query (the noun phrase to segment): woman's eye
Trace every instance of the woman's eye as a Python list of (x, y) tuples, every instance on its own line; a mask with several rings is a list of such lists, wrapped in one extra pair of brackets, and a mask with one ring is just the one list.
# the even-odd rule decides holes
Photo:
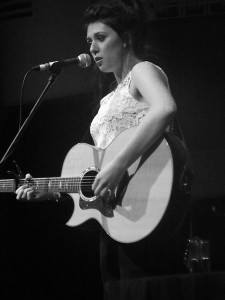
[(105, 36), (101, 35), (100, 35), (98, 36), (98, 40), (102, 42), (103, 40), (104, 42)]

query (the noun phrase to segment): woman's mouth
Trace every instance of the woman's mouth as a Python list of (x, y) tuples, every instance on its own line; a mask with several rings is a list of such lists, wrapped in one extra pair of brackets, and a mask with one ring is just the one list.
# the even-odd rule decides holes
[(95, 60), (96, 64), (99, 66), (103, 65), (102, 64), (102, 60), (104, 59), (100, 57), (96, 57)]

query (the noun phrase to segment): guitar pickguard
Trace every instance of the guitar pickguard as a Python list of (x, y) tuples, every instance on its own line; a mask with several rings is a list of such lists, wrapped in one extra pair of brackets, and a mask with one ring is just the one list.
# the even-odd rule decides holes
[(103, 215), (106, 217), (111, 218), (114, 216), (114, 209), (110, 202), (103, 199), (96, 198), (96, 200), (90, 202), (86, 201), (81, 198), (80, 197), (79, 205), (82, 210), (93, 209), (95, 209), (99, 211)]

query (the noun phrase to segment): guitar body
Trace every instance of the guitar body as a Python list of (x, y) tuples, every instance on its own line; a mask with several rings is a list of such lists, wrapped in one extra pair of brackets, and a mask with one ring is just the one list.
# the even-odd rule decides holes
[(94, 180), (99, 171), (115, 157), (124, 146), (132, 137), (136, 128), (135, 126), (124, 131), (104, 150), (99, 150), (95, 147), (87, 144), (78, 144), (71, 148), (64, 161), (62, 169), (62, 177), (34, 178), (32, 180), (20, 179), (16, 181), (12, 179), (8, 180), (0, 180), (0, 192), (14, 192), (17, 187), (26, 184), (38, 192), (64, 192), (72, 196), (74, 204), (74, 210), (70, 219), (67, 224), (69, 226), (77, 226), (90, 219), (96, 219), (110, 237), (119, 242), (126, 243), (138, 242), (149, 235), (156, 240), (160, 242), (168, 238), (178, 227), (182, 220), (187, 209), (190, 196), (192, 178), (192, 174), (188, 165), (187, 152), (181, 141), (175, 136), (168, 133), (151, 148), (142, 154), (129, 168), (121, 180), (116, 189), (114, 194), (108, 199), (100, 199), (95, 196), (91, 187)]
[[(176, 203), (170, 203), (175, 194), (180, 195), (180, 191), (174, 191), (174, 186), (176, 182), (175, 176), (179, 176), (178, 181), (183, 173), (183, 168), (185, 157), (181, 155), (181, 165), (177, 168), (173, 158), (173, 153), (167, 140), (164, 137), (155, 147), (145, 152), (128, 170), (121, 187), (118, 188), (115, 198), (117, 204), (112, 206), (104, 201), (94, 197), (85, 197), (82, 199), (79, 193), (70, 193), (74, 203), (74, 210), (70, 219), (67, 224), (69, 226), (77, 226), (90, 219), (96, 219), (111, 238), (119, 242), (130, 243), (138, 241), (155, 232), (161, 227), (161, 223), (168, 228), (166, 213), (172, 207), (173, 213), (176, 208)], [(133, 127), (121, 133), (105, 150), (99, 150), (95, 147), (87, 144), (78, 144), (71, 148), (64, 160), (61, 176), (63, 177), (82, 176), (86, 170), (92, 168), (98, 170), (111, 161), (130, 139), (137, 127)], [(176, 211), (172, 219), (176, 218), (180, 211)], [(179, 203), (177, 206), (179, 209), (185, 207)], [(185, 199), (179, 199), (180, 202)]]

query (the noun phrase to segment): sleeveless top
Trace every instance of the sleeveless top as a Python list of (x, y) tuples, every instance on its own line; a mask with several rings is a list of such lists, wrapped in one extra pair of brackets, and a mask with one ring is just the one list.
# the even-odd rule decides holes
[[(131, 79), (131, 70), (117, 87), (115, 90), (105, 96), (100, 102), (100, 107), (98, 112), (91, 123), (90, 130), (91, 135), (96, 146), (100, 149), (105, 149), (114, 139), (118, 135), (125, 130), (133, 126), (139, 125), (139, 124), (146, 113), (149, 109), (149, 104), (139, 101), (133, 98), (129, 91)], [(159, 66), (153, 65), (156, 67), (163, 73), (166, 79), (168, 88), (169, 88), (168, 78), (163, 70)]]
[(104, 149), (113, 141), (115, 137), (128, 128), (139, 124), (141, 119), (145, 116), (145, 114), (149, 109), (149, 105), (143, 102), (134, 99), (131, 95), (129, 91), (130, 84), (131, 80), (131, 70), (119, 85), (118, 85), (116, 89), (104, 97), (100, 102), (100, 106), (99, 110), (97, 114), (94, 118), (91, 124), (90, 128), (90, 132), (94, 141), (95, 145), (100, 149)]

